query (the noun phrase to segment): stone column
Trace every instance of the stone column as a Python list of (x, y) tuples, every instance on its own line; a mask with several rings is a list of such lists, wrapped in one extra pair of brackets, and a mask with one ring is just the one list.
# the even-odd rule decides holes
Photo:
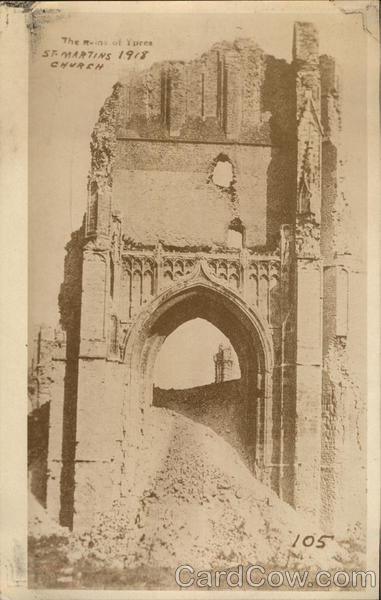
[[(73, 528), (78, 529), (93, 524), (96, 513), (111, 507), (111, 498), (120, 478), (115, 476), (116, 457), (118, 453), (117, 439), (121, 437), (121, 409), (122, 399), (117, 386), (119, 375), (118, 369), (119, 357), (115, 352), (111, 355), (109, 340), (111, 324), (118, 298), (119, 282), (111, 280), (119, 275), (117, 246), (119, 241), (112, 235), (116, 232), (111, 216), (110, 192), (107, 188), (98, 192), (97, 205), (98, 210), (95, 233), (90, 231), (85, 241), (83, 252), (80, 341), (78, 364), (78, 386), (75, 415), (76, 423), (73, 494)], [(111, 253), (115, 263), (113, 276), (110, 269)]]
[(91, 490), (95, 491), (95, 481), (97, 477), (97, 459), (102, 452), (102, 444), (101, 433), (104, 428), (105, 420), (100, 410), (103, 405), (106, 351), (106, 313), (105, 309), (107, 265), (107, 249), (102, 247), (99, 242), (89, 242), (84, 251), (83, 263), (82, 306), (80, 353), (78, 363), (78, 392), (76, 417), (77, 421), (76, 435), (75, 478), (75, 495), (74, 502), (75, 506), (76, 520), (81, 525), (88, 511), (94, 506), (94, 500)]
[(281, 294), (281, 354), (280, 358), (281, 370), (281, 378), (279, 440), (279, 491), (280, 497), (291, 504), (294, 500), (294, 456), (295, 434), (295, 390), (296, 352), (296, 318), (295, 295), (295, 239), (293, 226), (286, 224), (281, 227), (280, 243), (281, 255), (281, 272), (280, 276)]
[[(297, 251), (296, 266), (297, 289), (296, 294), (297, 311), (296, 322), (296, 358), (295, 381), (296, 386), (295, 423), (295, 480), (294, 499), (295, 507), (309, 512), (313, 517), (317, 517), (320, 497), (320, 459), (321, 417), (322, 337), (321, 333), (322, 319), (322, 266), (318, 251), (318, 240), (311, 239), (305, 224), (297, 227), (297, 241), (300, 245)], [(307, 255), (310, 249), (311, 254)]]
[(295, 507), (308, 513), (313, 519), (317, 518), (319, 506), (320, 486), (321, 394), (322, 360), (322, 267), (320, 253), (321, 181), (321, 151), (322, 129), (320, 121), (320, 79), (317, 30), (311, 23), (295, 23), (293, 57), (296, 79), (297, 147), (297, 186), (295, 236), (295, 304), (296, 308), (295, 391), (295, 418), (294, 499)]

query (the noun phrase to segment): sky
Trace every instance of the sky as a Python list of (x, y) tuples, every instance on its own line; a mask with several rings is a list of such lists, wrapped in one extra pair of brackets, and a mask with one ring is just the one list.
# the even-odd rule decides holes
[[(293, 24), (297, 20), (314, 21), (320, 33), (320, 53), (332, 54), (340, 65), (342, 74), (344, 146), (348, 154), (348, 172), (347, 185), (355, 221), (358, 225), (354, 235), (361, 246), (360, 234), (364, 231), (366, 188), (361, 182), (366, 181), (365, 131), (366, 127), (366, 34), (362, 28), (361, 15), (344, 15), (335, 5), (324, 3), (326, 13), (321, 13), (321, 2), (302, 1), (295, 3), (274, 3), (215, 3), (213, 13), (210, 3), (184, 3), (185, 16), (174, 11), (176, 3), (157, 3), (150, 14), (148, 4), (140, 3), (123, 3), (123, 12), (109, 12), (115, 9), (113, 2), (101, 15), (102, 3), (98, 3), (98, 14), (90, 12), (91, 3), (60, 3), (61, 11), (52, 10), (57, 3), (47, 3), (49, 11), (35, 22), (34, 32), (31, 36), (29, 86), (29, 316), (31, 326), (41, 323), (55, 326), (59, 319), (57, 298), (63, 275), (64, 249), (72, 231), (80, 226), (86, 206), (86, 186), (90, 160), (90, 135), (101, 107), (116, 81), (126, 75), (131, 68), (145, 68), (162, 59), (188, 60), (201, 54), (218, 41), (252, 37), (267, 53), (289, 61), (291, 57)], [(111, 51), (111, 58), (101, 71), (52, 68), (52, 51), (73, 50), (79, 48), (67, 42), (69, 38), (80, 41), (82, 51), (84, 39), (102, 41), (104, 46), (91, 46), (92, 51)], [(119, 53), (134, 48), (133, 41), (149, 41), (153, 45), (138, 47), (150, 50), (144, 60), (127, 61), (118, 58)], [(290, 12), (293, 5), (298, 12)]]
[[(171, 388), (182, 389), (211, 383), (215, 381), (215, 367), (213, 357), (217, 352), (219, 344), (232, 348), (229, 339), (213, 325), (204, 319), (197, 318), (186, 322), (180, 326), (166, 338), (156, 360), (154, 372), (154, 385), (166, 389)], [(225, 379), (240, 379), (240, 370), (237, 356), (233, 348), (232, 350), (233, 367), (230, 376)], [(172, 369), (167, 369), (170, 364)]]

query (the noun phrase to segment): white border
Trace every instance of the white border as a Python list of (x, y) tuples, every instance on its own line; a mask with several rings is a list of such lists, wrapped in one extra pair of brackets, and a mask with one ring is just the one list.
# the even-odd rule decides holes
[[(27, 305), (27, 211), (28, 51), (28, 36), (25, 24), (25, 15), (21, 10), (1, 6), (0, 11), (1, 40), (0, 65), (1, 84), (0, 89), (1, 126), (6, 135), (0, 140), (0, 238), (1, 250), (0, 281), (2, 293), (0, 303), (1, 395), (0, 448), (1, 470), (0, 478), (1, 574), (2, 593), (13, 599), (33, 598), (54, 600), (60, 598), (84, 599), (123, 598), (184, 598), (184, 591), (164, 592), (81, 590), (27, 590), (23, 585), (14, 585), (25, 581), (27, 512), (26, 439)], [(380, 162), (379, 131), (378, 80), (379, 49), (376, 41), (369, 35), (368, 42), (368, 276), (368, 479), (368, 567), (378, 571), (378, 547), (380, 498), (379, 405), (380, 375), (380, 286), (380, 195), (379, 166)], [(48, 8), (86, 13), (92, 6), (98, 12), (130, 11), (135, 12), (251, 12), (257, 10), (264, 12), (305, 12), (306, 16), (336, 9), (325, 1), (291, 2), (268, 1), (263, 3), (243, 2), (48, 2)], [(274, 598), (275, 594), (294, 599), (296, 592), (268, 591), (234, 592), (234, 598)], [(297, 591), (297, 599), (342, 597), (343, 589), (336, 592)], [(378, 598), (378, 589), (365, 592), (345, 592), (345, 598)], [(233, 592), (212, 592), (207, 592), (207, 597), (229, 598)], [(205, 598), (205, 592), (190, 590), (188, 598)], [(47, 3), (38, 3), (39, 9)]]

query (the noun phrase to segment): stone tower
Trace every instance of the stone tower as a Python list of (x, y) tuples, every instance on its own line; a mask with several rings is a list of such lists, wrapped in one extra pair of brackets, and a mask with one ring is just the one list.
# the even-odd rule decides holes
[(221, 383), (231, 378), (233, 366), (232, 351), (230, 347), (220, 344), (217, 352), (214, 356), (215, 370), (215, 383)]
[[(50, 436), (55, 440), (49, 456), (48, 508), (55, 517), (70, 527), (92, 522), (97, 512), (110, 508), (115, 497), (135, 498), (139, 483), (133, 468), (144, 436), (145, 416), (152, 403), (154, 361), (166, 337), (186, 320), (199, 317), (210, 321), (228, 337), (239, 359), (246, 418), (244, 423), (255, 475), (297, 509), (309, 514), (313, 523), (322, 518), (334, 532), (346, 527), (340, 489), (353, 490), (353, 473), (363, 474), (363, 407), (347, 366), (347, 339), (352, 329), (348, 315), (353, 287), (351, 260), (343, 242), (342, 224), (347, 206), (339, 188), (340, 93), (334, 59), (319, 54), (317, 29), (310, 23), (295, 23), (292, 64), (268, 55), (252, 40), (218, 43), (196, 60), (162, 62), (117, 84), (102, 108), (91, 138), (91, 166), (88, 183), (88, 206), (83, 226), (69, 244), (60, 302), (67, 342), (66, 371), (62, 379), (62, 393), (51, 413)], [(360, 520), (365, 486), (357, 492)]]

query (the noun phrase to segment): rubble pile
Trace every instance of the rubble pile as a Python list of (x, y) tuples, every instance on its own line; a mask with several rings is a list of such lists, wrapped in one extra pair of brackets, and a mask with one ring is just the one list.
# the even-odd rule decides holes
[(132, 512), (131, 504), (118, 501), (110, 512), (101, 514), (92, 530), (75, 534), (70, 543), (69, 559), (73, 562), (90, 557), (109, 567), (131, 569), (148, 564), (154, 567), (175, 568), (182, 564), (190, 564), (196, 569), (232, 568), (236, 565), (260, 564), (269, 567), (296, 569), (338, 568), (349, 561), (348, 551), (329, 539), (325, 548), (303, 547), (301, 543), (292, 547), (296, 538), (314, 535), (316, 540), (322, 532), (314, 531), (310, 523), (268, 488), (255, 479), (231, 446), (210, 429), (174, 412), (161, 408), (153, 408), (145, 428), (146, 447), (141, 452), (135, 475), (140, 484), (141, 493)]

